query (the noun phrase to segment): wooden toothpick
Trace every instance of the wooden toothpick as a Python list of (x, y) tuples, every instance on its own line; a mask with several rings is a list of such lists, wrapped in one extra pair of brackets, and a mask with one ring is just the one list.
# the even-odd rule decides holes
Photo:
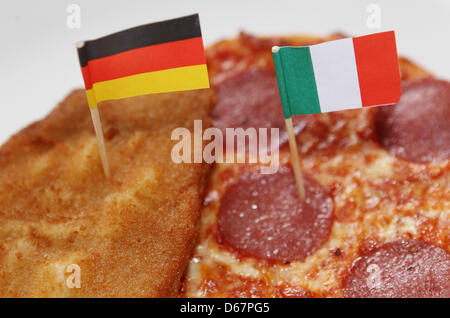
[[(110, 177), (110, 169), (106, 151), (102, 126), (95, 96), (95, 94), (90, 94), (86, 91), (88, 102), (96, 136), (100, 155), (104, 173), (107, 179)], [(85, 42), (80, 42), (75, 46), (79, 49), (85, 46)]]
[[(305, 192), (302, 174), (300, 163), (299, 155), (296, 142), (293, 126), (292, 117), (288, 117), (290, 118), (285, 118), (285, 123), (288, 135), (290, 150), (291, 158), (291, 162), (293, 167), (299, 198), (302, 203), (305, 199)], [(281, 47), (275, 46), (272, 47), (272, 52), (275, 53), (279, 52), (280, 48)]]
[(293, 127), (292, 117), (285, 119), (285, 122), (289, 140), (290, 151), (291, 155), (291, 161), (293, 168), (298, 192), (301, 203), (305, 200), (305, 193), (303, 180), (298, 150), (294, 132)]
[(93, 123), (97, 139), (100, 155), (104, 172), (105, 175), (108, 179), (110, 176), (110, 169), (106, 151), (103, 134), (102, 127), (99, 114), (98, 107), (93, 107), (95, 108), (90, 107), (90, 110)]

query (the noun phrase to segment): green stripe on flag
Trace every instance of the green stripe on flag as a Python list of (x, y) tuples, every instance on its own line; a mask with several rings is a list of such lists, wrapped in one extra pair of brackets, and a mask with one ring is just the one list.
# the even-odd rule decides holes
[(278, 52), (272, 52), (275, 67), (276, 75), (281, 102), (282, 103), (283, 113), (285, 118), (289, 118), (292, 116), (291, 114), (288, 97), (287, 95), (285, 82), (285, 78), (282, 65), (281, 59), (281, 55), (278, 50)]
[(273, 56), (278, 85), (280, 93), (280, 97), (283, 107), (284, 118), (289, 118), (293, 115), (302, 114), (313, 114), (321, 112), (310, 51), (309, 47), (281, 47), (278, 52), (274, 52)]

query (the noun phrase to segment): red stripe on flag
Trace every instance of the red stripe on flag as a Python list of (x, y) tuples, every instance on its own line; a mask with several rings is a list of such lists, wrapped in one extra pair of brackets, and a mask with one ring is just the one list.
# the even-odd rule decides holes
[(85, 87), (87, 90), (92, 88), (92, 84), (87, 66), (81, 68), (83, 79), (84, 79)]
[(393, 31), (389, 31), (360, 37), (353, 38), (356, 62), (362, 102), (362, 106), (370, 106), (396, 103), (399, 99), (401, 95), (401, 85), (398, 60), (396, 45), (395, 40), (395, 35)]
[(90, 60), (86, 66), (82, 68), (83, 75), (87, 89), (91, 88), (93, 83), (105, 81), (137, 74), (174, 68), (202, 64), (206, 64), (203, 42), (201, 37), (171, 42), (134, 49), (116, 54), (101, 58)]

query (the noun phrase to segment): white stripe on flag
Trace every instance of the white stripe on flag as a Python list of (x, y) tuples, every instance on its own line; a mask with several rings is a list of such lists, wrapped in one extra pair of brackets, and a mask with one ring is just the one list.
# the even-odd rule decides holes
[(321, 112), (327, 112), (345, 109), (358, 108), (362, 107), (361, 97), (353, 43), (352, 38), (342, 39), (311, 46), (310, 50), (320, 105)]

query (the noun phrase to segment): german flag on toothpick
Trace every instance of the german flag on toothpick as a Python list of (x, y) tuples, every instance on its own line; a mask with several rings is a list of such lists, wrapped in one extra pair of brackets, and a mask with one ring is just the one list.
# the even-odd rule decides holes
[(140, 26), (119, 32), (94, 40), (83, 42), (78, 46), (78, 54), (94, 127), (98, 142), (99, 150), (104, 172), (106, 177), (111, 176), (97, 103), (103, 101), (130, 97), (147, 94), (209, 88), (209, 81), (203, 44), (198, 14)]
[(190, 16), (144, 25), (129, 29), (94, 40), (81, 43), (78, 48), (78, 53), (90, 108), (95, 108), (98, 102), (108, 100), (125, 98), (139, 95), (206, 88), (210, 88), (198, 13)]

